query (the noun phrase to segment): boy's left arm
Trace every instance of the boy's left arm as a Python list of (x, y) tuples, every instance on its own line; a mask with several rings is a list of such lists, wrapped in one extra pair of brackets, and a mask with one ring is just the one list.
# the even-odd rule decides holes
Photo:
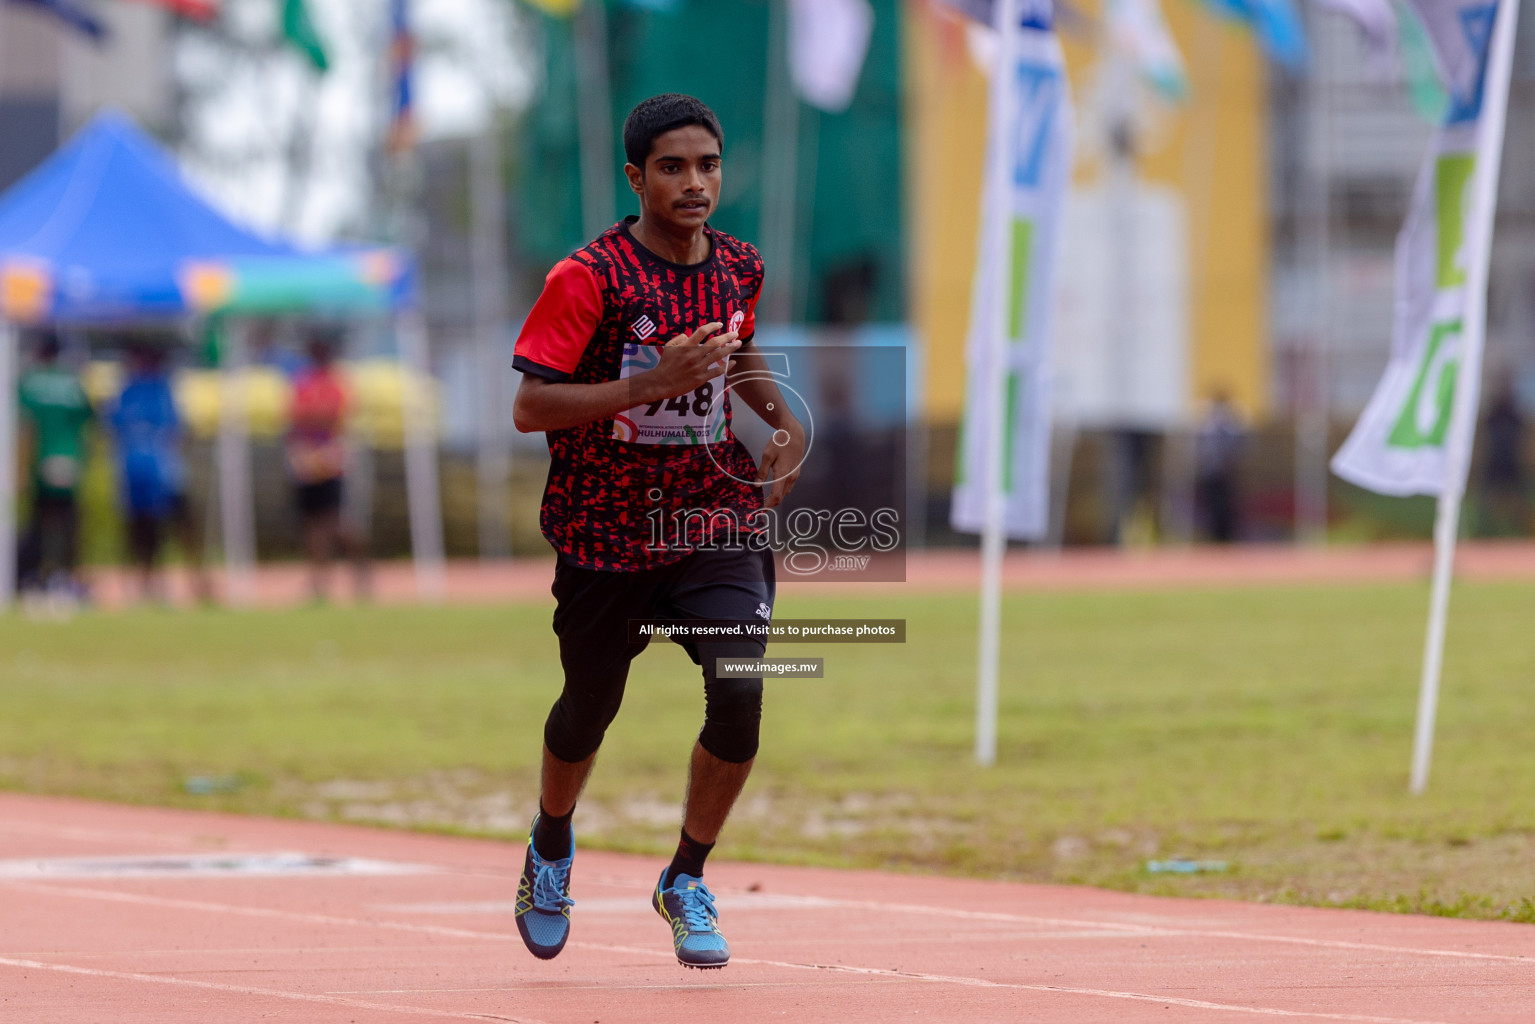
[(800, 475), (800, 465), (805, 455), (806, 438), (803, 426), (790, 411), (763, 358), (752, 341), (746, 341), (731, 359), (728, 385), (774, 432), (765, 449), (759, 465), (759, 481), (765, 483), (771, 480), (772, 486), (764, 501), (765, 508), (775, 507), (789, 494)]

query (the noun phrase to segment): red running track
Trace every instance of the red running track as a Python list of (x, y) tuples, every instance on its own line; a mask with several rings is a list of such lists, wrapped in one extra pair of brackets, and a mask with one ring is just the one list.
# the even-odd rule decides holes
[[(1170, 547), (1148, 550), (1073, 548), (1058, 552), (1012, 550), (1004, 562), (1004, 586), (1017, 591), (1156, 589), (1185, 586), (1212, 587), (1423, 582), (1429, 580), (1433, 554), (1430, 544), (1401, 542), (1313, 549), (1284, 545)], [(454, 560), (445, 566), (443, 598), (451, 603), (549, 602), (554, 563), (550, 556), (494, 563)], [(1476, 581), (1523, 582), (1535, 581), (1535, 541), (1462, 541), (1457, 550), (1457, 577)], [(909, 551), (903, 563), (904, 584), (917, 592), (973, 592), (980, 582), (979, 556), (976, 550)], [(254, 602), (262, 606), (295, 606), (310, 601), (307, 569), (293, 562), (262, 565), (256, 573)], [(419, 599), (413, 567), (408, 561), (378, 562), (374, 568), (374, 597), (381, 604), (416, 603)], [(782, 573), (779, 582), (785, 592), (846, 596), (864, 593), (891, 594), (902, 584), (796, 580)], [(120, 569), (100, 568), (90, 571), (93, 595), (102, 607), (116, 609), (133, 603), (129, 574)], [(192, 586), (183, 572), (166, 575), (173, 604), (191, 604)], [(334, 598), (346, 604), (354, 599), (346, 572), (338, 568), (332, 581)]]
[[(522, 850), (512, 843), (0, 794), (0, 1021), (19, 1024), (258, 1021), (403, 1023), (441, 1019), (576, 1024), (621, 1022), (900, 1021), (1240, 1022), (1244, 1021), (1509, 1022), (1535, 1019), (1535, 929), (1524, 925), (1139, 896), (1088, 889), (720, 862), (708, 868), (736, 958), (721, 972), (684, 971), (672, 958), (668, 930), (647, 905), (659, 860), (583, 850), (576, 856), (574, 938), (555, 962), (537, 962), (521, 946), (510, 909)], [(307, 873), (231, 874), (242, 863), (285, 865), (241, 856), (277, 853), (333, 858)]]

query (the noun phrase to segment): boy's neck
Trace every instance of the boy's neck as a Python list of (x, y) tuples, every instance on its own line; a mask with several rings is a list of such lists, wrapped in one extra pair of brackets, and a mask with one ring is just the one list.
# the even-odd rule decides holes
[(655, 255), (670, 262), (682, 265), (689, 265), (703, 262), (710, 255), (711, 243), (701, 224), (698, 228), (679, 234), (645, 215), (642, 210), (638, 220), (629, 228), (635, 240)]

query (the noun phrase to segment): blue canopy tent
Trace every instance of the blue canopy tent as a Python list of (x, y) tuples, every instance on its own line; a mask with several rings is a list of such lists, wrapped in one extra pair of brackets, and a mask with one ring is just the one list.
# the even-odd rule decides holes
[[(404, 251), (376, 246), (309, 251), (282, 239), (264, 237), (232, 222), (190, 188), (172, 157), (120, 113), (106, 111), (0, 198), (0, 607), (14, 591), (15, 385), (18, 324), (129, 324), (177, 322), (196, 316), (293, 313), (395, 316), (404, 358), (417, 373), (427, 372), (426, 339), (417, 313), (414, 264)], [(253, 554), (248, 453), (236, 402), (226, 402), (219, 452), (226, 568), (248, 581)], [(440, 582), (442, 543), (435, 454), (420, 410), (406, 446), (412, 534), (423, 590), (430, 594)], [(226, 373), (236, 370), (242, 358), (237, 330), (223, 360)]]

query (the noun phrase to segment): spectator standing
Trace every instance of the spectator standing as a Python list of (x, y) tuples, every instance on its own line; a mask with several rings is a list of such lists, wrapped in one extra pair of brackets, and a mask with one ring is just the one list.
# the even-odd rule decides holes
[(77, 375), (60, 364), (61, 344), (55, 331), (43, 330), (35, 338), (35, 364), (20, 378), (18, 404), (23, 429), (31, 497), (31, 520), (18, 561), (18, 580), (23, 589), (45, 589), (71, 600), (81, 593), (77, 574), (79, 523), (78, 495), (85, 468), (84, 428), (93, 418), (93, 409)]
[(1495, 536), (1523, 536), (1528, 532), (1529, 518), (1527, 483), (1523, 459), (1524, 420), (1512, 385), (1505, 382), (1494, 395), (1485, 419), (1484, 434), (1487, 456), (1484, 479), (1487, 530)]
[(1196, 442), (1196, 497), (1209, 538), (1220, 543), (1234, 542), (1240, 534), (1240, 500), (1238, 474), (1241, 452), (1245, 442), (1245, 430), (1227, 394), (1217, 391), (1199, 429)]
[(110, 417), (118, 454), (120, 491), (127, 525), (129, 549), (137, 572), (140, 598), (164, 603), (168, 599), (155, 569), (168, 530), (174, 531), (192, 572), (195, 595), (203, 602), (212, 600), (212, 588), (202, 565), (200, 535), (186, 495), (186, 467), (182, 449), (184, 428), (175, 403), (163, 348), (147, 342), (136, 342), (128, 348), (129, 376)]
[(362, 600), (370, 595), (369, 565), (363, 543), (342, 512), (346, 454), (345, 422), (349, 403), (345, 384), (333, 363), (340, 336), (332, 331), (312, 332), (308, 346), (309, 364), (294, 377), (285, 452), (300, 521), (303, 543), (310, 565), (312, 595), (317, 602), (328, 598), (330, 563), (338, 549), (353, 562), (356, 595)]

